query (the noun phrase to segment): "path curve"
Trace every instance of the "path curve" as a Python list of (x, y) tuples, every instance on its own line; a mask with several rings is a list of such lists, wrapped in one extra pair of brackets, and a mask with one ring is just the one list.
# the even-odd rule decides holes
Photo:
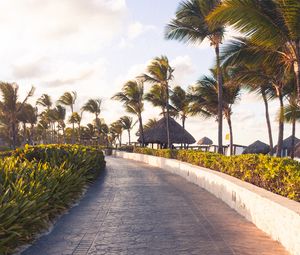
[(21, 255), (47, 255), (72, 254), (76, 255), (91, 254), (95, 255), (134, 254), (138, 255), (147, 254), (169, 254), (234, 255), (239, 254), (248, 255), (267, 255), (288, 254), (280, 244), (272, 240), (256, 227), (208, 192), (178, 176), (142, 163), (118, 158), (107, 157), (107, 169), (105, 175), (96, 182), (89, 190), (78, 206), (73, 208), (59, 220), (50, 234), (42, 237)]

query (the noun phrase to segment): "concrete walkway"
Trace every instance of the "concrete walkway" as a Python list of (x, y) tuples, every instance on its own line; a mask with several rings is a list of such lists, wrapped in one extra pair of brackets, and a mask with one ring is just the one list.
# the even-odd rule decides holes
[(89, 254), (134, 254), (138, 255), (147, 254), (173, 254), (230, 255), (234, 254), (265, 255), (287, 254), (280, 244), (272, 240), (252, 224), (244, 219), (222, 202), (209, 193), (195, 185), (189, 183), (182, 178), (156, 168), (150, 167), (144, 164), (122, 159), (112, 158), (107, 158), (107, 170), (105, 176), (94, 184), (89, 190), (78, 206), (74, 207), (70, 212), (59, 220), (50, 234), (41, 238), (31, 247), (21, 254), (30, 255)]

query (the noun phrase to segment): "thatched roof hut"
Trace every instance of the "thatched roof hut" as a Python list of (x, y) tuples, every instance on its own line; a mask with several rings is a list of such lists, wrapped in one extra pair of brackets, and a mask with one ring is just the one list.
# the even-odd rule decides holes
[(197, 143), (199, 145), (212, 145), (213, 143), (213, 141), (207, 137), (204, 137), (200, 139)]
[[(153, 127), (149, 128), (144, 131), (144, 135), (145, 143), (167, 144), (167, 121), (165, 117), (163, 117), (163, 118), (153, 125)], [(171, 144), (192, 144), (196, 142), (196, 141), (192, 135), (188, 132), (179, 124), (172, 118), (170, 116), (169, 120), (170, 140)], [(141, 136), (137, 141), (142, 142)]]
[(243, 154), (268, 154), (270, 151), (270, 147), (269, 145), (258, 140), (248, 146), (243, 152)]
[[(289, 137), (283, 140), (282, 149), (281, 155), (284, 156), (290, 156), (292, 148), (292, 136), (289, 136)], [(297, 145), (300, 141), (296, 136), (295, 138), (295, 143), (293, 144)], [(274, 148), (274, 152), (276, 152), (277, 148), (277, 144)]]
[[(289, 137), (283, 140), (283, 142), (282, 149), (291, 150), (292, 148), (292, 136), (289, 136)], [(300, 142), (300, 138), (299, 140), (296, 136), (295, 139), (295, 143), (294, 143), (295, 145), (299, 143)]]
[(295, 157), (300, 158), (300, 142), (298, 142), (295, 147)]

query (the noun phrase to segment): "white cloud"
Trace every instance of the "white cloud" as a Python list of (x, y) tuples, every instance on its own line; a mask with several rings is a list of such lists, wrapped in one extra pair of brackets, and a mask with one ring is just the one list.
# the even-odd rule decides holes
[(156, 27), (152, 25), (145, 25), (140, 22), (134, 22), (128, 25), (127, 31), (125, 36), (123, 36), (119, 44), (119, 47), (123, 49), (124, 48), (129, 48), (133, 47), (133, 41), (137, 38), (146, 33), (150, 31), (155, 31)]
[(173, 84), (178, 85), (182, 85), (187, 83), (187, 79), (195, 72), (195, 68), (194, 67), (191, 59), (190, 56), (186, 55), (182, 56), (179, 56), (175, 58), (176, 59), (170, 61), (170, 65), (175, 69), (174, 74), (174, 79), (172, 82)]

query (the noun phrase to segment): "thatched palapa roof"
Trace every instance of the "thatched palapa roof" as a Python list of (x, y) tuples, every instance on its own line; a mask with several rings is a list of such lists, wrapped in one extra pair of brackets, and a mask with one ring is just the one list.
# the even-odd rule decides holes
[(270, 147), (269, 145), (258, 140), (248, 146), (243, 152), (243, 154), (268, 154), (270, 151)]
[(200, 139), (197, 143), (199, 145), (212, 145), (213, 143), (213, 141), (207, 137), (204, 137)]
[[(289, 136), (289, 137), (283, 140), (282, 149), (283, 150), (291, 150), (292, 148), (292, 136)], [(299, 140), (296, 136), (295, 138), (295, 143), (293, 144), (297, 145), (300, 141), (300, 138)], [(274, 148), (274, 150), (275, 152), (277, 148), (277, 144)]]
[[(167, 144), (167, 122), (166, 124), (167, 119), (164, 117), (158, 121), (153, 127), (149, 128), (144, 131), (144, 135), (145, 143), (150, 143)], [(196, 142), (193, 136), (188, 132), (179, 124), (172, 118), (171, 117), (169, 118), (170, 142), (173, 144), (178, 144), (182, 143), (187, 144), (192, 144)], [(141, 136), (137, 141), (142, 142)]]
[(295, 147), (295, 157), (300, 158), (300, 142), (298, 142)]

